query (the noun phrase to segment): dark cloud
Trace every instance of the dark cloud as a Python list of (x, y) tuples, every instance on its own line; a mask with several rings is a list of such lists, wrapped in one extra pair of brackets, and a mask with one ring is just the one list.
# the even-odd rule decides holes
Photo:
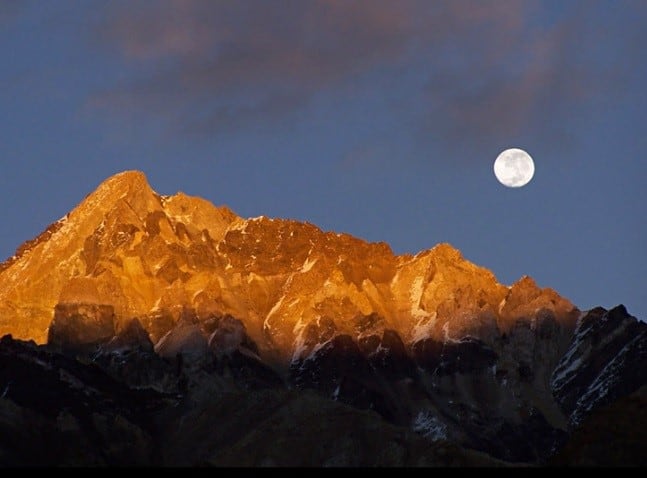
[(521, 136), (527, 130), (556, 132), (567, 127), (572, 112), (613, 83), (613, 58), (603, 64), (588, 50), (601, 48), (600, 40), (613, 42), (613, 32), (596, 32), (589, 2), (542, 2), (529, 0), (484, 2), (461, 0), (434, 1), (420, 0), (288, 0), (278, 1), (254, 0), (227, 2), (204, 0), (163, 0), (109, 4), (110, 14), (102, 34), (107, 45), (137, 71), (137, 78), (95, 95), (91, 104), (102, 108), (163, 116), (180, 131), (200, 134), (238, 127), (260, 119), (275, 119), (304, 108), (315, 95), (336, 90), (351, 97), (353, 89), (382, 77), (390, 77), (393, 88), (404, 88), (398, 79), (418, 75), (417, 87), (401, 95), (403, 104), (393, 113), (403, 115), (403, 123), (416, 125), (420, 135), (435, 141), (479, 142)]

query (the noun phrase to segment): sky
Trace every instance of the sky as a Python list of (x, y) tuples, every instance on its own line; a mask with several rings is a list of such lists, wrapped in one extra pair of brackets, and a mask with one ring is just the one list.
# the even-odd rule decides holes
[[(243, 218), (262, 215), (312, 222), (324, 230), (349, 233), (366, 240), (388, 242), (395, 253), (416, 253), (446, 241), (459, 249), (468, 260), (492, 270), (501, 283), (509, 284), (528, 274), (542, 287), (551, 287), (582, 309), (624, 303), (632, 315), (647, 320), (647, 84), (647, 1), (631, 1), (299, 0), (154, 0), (77, 1), (0, 0), (0, 257), (5, 258), (75, 206), (107, 177), (124, 170), (142, 170), (158, 194), (185, 192), (227, 206)], [(526, 187), (513, 189), (497, 183), (492, 165), (499, 152), (512, 146), (528, 151), (535, 161), (535, 177)]]

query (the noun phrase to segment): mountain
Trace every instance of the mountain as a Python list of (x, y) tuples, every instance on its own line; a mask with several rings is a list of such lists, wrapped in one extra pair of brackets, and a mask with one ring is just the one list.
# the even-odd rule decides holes
[(582, 422), (559, 452), (551, 460), (551, 466), (591, 466), (607, 467), (620, 465), (626, 467), (647, 467), (647, 456), (645, 452), (645, 444), (647, 440), (647, 387), (644, 386), (630, 394), (597, 409)]
[[(183, 418), (213, 410), (213, 403), (234, 392), (252, 415), (271, 402), (294, 403), (280, 413), (302, 417), (341, 413), (342, 404), (354, 413), (371, 413), (370, 419), (348, 419), (358, 426), (394, 427), (390, 433), (413, 433), (415, 443), (451, 443), (458, 457), (474, 452), (511, 462), (542, 463), (556, 452), (588, 414), (630, 394), (645, 384), (644, 362), (647, 340), (647, 325), (630, 316), (622, 306), (583, 312), (550, 288), (541, 288), (528, 276), (509, 286), (500, 284), (489, 270), (471, 263), (447, 243), (413, 255), (395, 255), (386, 243), (369, 243), (349, 235), (323, 231), (309, 223), (263, 217), (243, 219), (228, 209), (182, 193), (163, 197), (152, 190), (141, 172), (127, 171), (107, 179), (68, 214), (19, 248), (15, 255), (0, 265), (0, 335), (11, 334), (0, 345), (10, 358), (17, 346), (26, 362), (72, 360), (66, 368), (88, 364), (126, 390), (156, 390), (160, 411), (136, 413), (152, 421), (169, 419), (168, 395), (182, 403)], [(219, 446), (189, 460), (186, 454), (171, 463), (234, 463), (252, 447), (281, 454), (265, 442), (272, 438), (266, 423), (242, 420), (253, 428), (243, 441)], [(1, 398), (39, 415), (39, 406), (19, 402), (10, 385)], [(317, 463), (364, 463), (337, 456), (321, 456)], [(427, 450), (419, 463), (429, 463), (427, 445), (412, 445), (407, 437), (405, 449)], [(336, 421), (325, 433), (350, 432)], [(121, 463), (119, 458), (102, 458), (104, 463)], [(94, 389), (90, 378), (77, 381)], [(277, 456), (271, 463), (293, 463)], [(163, 446), (152, 440), (146, 445), (155, 449)], [(6, 383), (20, 380), (9, 372)]]

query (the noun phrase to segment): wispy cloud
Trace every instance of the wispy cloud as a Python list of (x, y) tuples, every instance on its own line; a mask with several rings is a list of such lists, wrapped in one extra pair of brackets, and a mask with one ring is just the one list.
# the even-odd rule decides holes
[(441, 141), (458, 139), (476, 144), (484, 139), (518, 135), (530, 128), (541, 130), (566, 125), (572, 110), (605, 90), (605, 86), (617, 79), (608, 69), (614, 65), (613, 57), (605, 63), (587, 53), (587, 48), (600, 49), (599, 41), (608, 41), (620, 24), (611, 25), (612, 32), (596, 31), (590, 20), (590, 3), (550, 3), (528, 0), (485, 2), (462, 0), (435, 1), (419, 0), (303, 0), (218, 2), (207, 0), (161, 0), (154, 2), (129, 2), (113, 4), (102, 36), (107, 45), (138, 72), (136, 77), (95, 95), (92, 105), (117, 110), (156, 115), (162, 113), (184, 133), (210, 134), (214, 131), (240, 127), (259, 119), (275, 119), (306, 107), (314, 96), (325, 91), (349, 94), (343, 86), (390, 75), (394, 88), (404, 87), (397, 78), (416, 73), (422, 78), (417, 87), (402, 96), (414, 107), (397, 109), (406, 124), (416, 124), (420, 133)]
[(564, 110), (588, 98), (594, 91), (590, 82), (595, 76), (588, 65), (578, 60), (571, 35), (579, 30), (569, 19), (562, 17), (555, 24), (536, 26), (531, 25), (532, 12), (530, 8), (520, 12), (516, 20), (508, 23), (509, 28), (494, 32), (487, 30), (481, 33), (465, 32), (459, 43), (459, 51), (445, 54), (454, 54), (460, 59), (452, 62), (441, 62), (430, 75), (423, 94), (424, 102), (430, 106), (424, 122), (424, 129), (438, 132), (440, 137), (453, 142), (458, 140), (478, 142), (487, 138), (514, 137), (531, 127), (536, 130), (548, 121), (552, 123), (563, 118)]
[(376, 0), (371, 2), (325, 1), (291, 1), (269, 2), (257, 0), (238, 2), (216, 2), (196, 0), (166, 0), (152, 8), (147, 4), (127, 5), (127, 10), (114, 12), (104, 36), (128, 62), (151, 67), (151, 72), (140, 79), (102, 93), (95, 100), (98, 104), (132, 108), (140, 106), (150, 111), (164, 110), (176, 114), (197, 104), (210, 110), (203, 117), (221, 127), (225, 119), (235, 125), (258, 116), (279, 115), (303, 106), (313, 94), (381, 65), (395, 61), (405, 53), (413, 30), (412, 17), (407, 9), (401, 9), (399, 3)]

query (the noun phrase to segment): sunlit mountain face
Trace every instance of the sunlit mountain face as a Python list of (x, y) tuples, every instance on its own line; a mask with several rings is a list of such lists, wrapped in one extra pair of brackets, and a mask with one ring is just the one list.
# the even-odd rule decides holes
[(344, 233), (326, 232), (309, 223), (263, 217), (243, 219), (227, 208), (181, 193), (163, 197), (151, 189), (142, 173), (130, 170), (107, 179), (70, 212), (0, 265), (0, 404), (0, 436), (18, 437), (0, 442), (0, 464), (29, 464), (28, 456), (40, 464), (281, 465), (504, 465), (508, 463), (549, 463), (583, 424), (620, 398), (638, 395), (646, 380), (647, 328), (622, 307), (581, 311), (551, 288), (541, 288), (528, 276), (509, 286), (500, 284), (489, 270), (471, 263), (449, 244), (440, 244), (414, 255), (395, 255), (386, 243), (370, 243)]

